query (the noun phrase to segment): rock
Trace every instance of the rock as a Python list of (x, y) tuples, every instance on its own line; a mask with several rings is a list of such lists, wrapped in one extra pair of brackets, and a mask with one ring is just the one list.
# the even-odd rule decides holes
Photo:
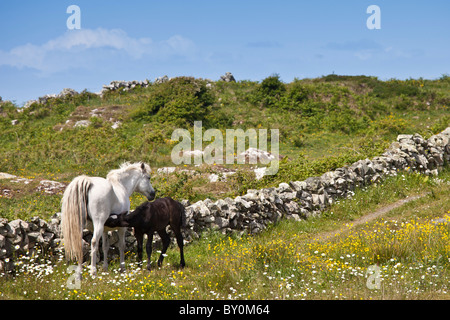
[(210, 182), (214, 182), (223, 181), (223, 182), (227, 181), (227, 176), (235, 174), (235, 172), (222, 172), (219, 174), (213, 173), (209, 175), (208, 174), (208, 178)]
[(273, 155), (269, 152), (255, 148), (250, 148), (245, 151), (239, 154), (239, 157), (244, 158), (246, 163), (247, 162), (252, 164), (256, 164), (259, 161), (265, 164), (269, 163), (270, 161), (275, 159), (275, 156)]
[(55, 194), (64, 191), (64, 190), (66, 186), (65, 184), (60, 182), (48, 180), (42, 180), (37, 188), (37, 191), (42, 192), (44, 192), (50, 194)]
[(70, 88), (65, 88), (56, 96), (59, 98), (63, 98), (73, 96), (78, 94), (79, 93), (75, 90)]
[(169, 174), (175, 172), (176, 168), (177, 167), (161, 167), (163, 168), (158, 168), (157, 171), (158, 174)]
[(221, 229), (225, 228), (229, 226), (229, 220), (222, 217), (215, 217), (215, 219), (214, 221), (217, 226)]
[(24, 104), (24, 105), (22, 109), (19, 110), (21, 110), (29, 108), (32, 104), (37, 103), (39, 102), (36, 100), (30, 100), (28, 101)]
[(148, 80), (140, 81), (132, 80), (134, 81), (114, 80), (116, 81), (111, 81), (109, 85), (103, 85), (103, 88), (100, 94), (101, 95), (106, 92), (121, 89), (125, 91), (128, 91), (133, 89), (137, 87), (143, 87), (143, 88), (147, 87), (151, 84)]
[(169, 79), (167, 75), (162, 76), (164, 77), (159, 77), (154, 80), (155, 85), (156, 84), (160, 84), (165, 83), (169, 81)]
[(199, 156), (204, 154), (204, 151), (198, 150), (188, 150), (183, 152), (183, 156)]
[(0, 248), (3, 248), (6, 242), (6, 238), (2, 235), (0, 235)]
[(114, 125), (111, 125), (111, 128), (115, 130), (116, 129), (120, 127), (122, 123), (121, 121), (116, 121), (112, 124)]
[(255, 221), (252, 221), (249, 225), (250, 233), (252, 234), (256, 234), (260, 232), (264, 227), (263, 225)]
[(289, 184), (291, 188), (298, 192), (302, 191), (302, 190), (306, 189), (307, 185), (308, 184), (304, 181), (290, 181)]
[(240, 210), (247, 210), (251, 208), (251, 204), (250, 202), (243, 199), (243, 198), (239, 196), (235, 198), (236, 207)]
[(198, 201), (191, 206), (192, 207), (194, 211), (194, 215), (197, 214), (197, 216), (201, 217), (202, 218), (211, 215), (210, 211), (204, 203), (202, 200)]
[(37, 243), (42, 243), (44, 242), (44, 238), (42, 236), (41, 232), (32, 232), (28, 233), (28, 238), (30, 243), (34, 243), (39, 242)]
[(414, 135), (405, 134), (401, 134), (397, 136), (397, 141), (399, 142), (408, 141), (412, 140), (413, 136)]
[(288, 201), (284, 203), (284, 206), (288, 214), (297, 214), (295, 213), (299, 212), (299, 204), (294, 201)]
[(320, 178), (318, 177), (310, 177), (305, 180), (306, 185), (306, 189), (312, 191), (314, 190), (315, 191), (319, 189), (322, 187), (322, 183)]
[(13, 231), (12, 230), (8, 223), (7, 219), (4, 218), (0, 218), (0, 235), (5, 236), (9, 235), (7, 234), (12, 234)]
[(18, 177), (16, 176), (11, 174), (0, 172), (0, 180), (3, 179), (13, 179)]
[(221, 81), (230, 82), (236, 82), (235, 78), (234, 77), (231, 72), (226, 72), (224, 76), (223, 74), (220, 78)]
[(277, 191), (281, 193), (288, 192), (292, 192), (292, 190), (289, 185), (288, 183), (280, 183), (278, 188)]
[(265, 167), (261, 167), (263, 168), (258, 168), (254, 169), (255, 177), (256, 180), (259, 180), (263, 178), (267, 170), (267, 168)]
[(57, 95), (55, 94), (48, 94), (38, 98), (39, 103), (43, 105), (47, 104), (47, 102), (51, 99), (57, 98)]
[(28, 223), (20, 219), (17, 219), (12, 221), (8, 224), (12, 232), (10, 236), (7, 237), (11, 237), (9, 238), (15, 237), (23, 231), (21, 230), (26, 231), (28, 228)]
[(80, 120), (76, 122), (74, 126), (75, 127), (87, 127), (92, 123), (88, 120)]

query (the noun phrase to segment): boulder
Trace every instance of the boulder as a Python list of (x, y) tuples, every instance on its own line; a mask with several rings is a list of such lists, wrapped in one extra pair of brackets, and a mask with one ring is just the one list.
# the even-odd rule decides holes
[(164, 75), (164, 76), (156, 78), (154, 81), (155, 84), (161, 84), (169, 81), (169, 77), (166, 75)]
[(221, 81), (230, 82), (236, 82), (236, 81), (234, 77), (231, 72), (226, 72), (224, 76), (223, 74), (220, 78)]

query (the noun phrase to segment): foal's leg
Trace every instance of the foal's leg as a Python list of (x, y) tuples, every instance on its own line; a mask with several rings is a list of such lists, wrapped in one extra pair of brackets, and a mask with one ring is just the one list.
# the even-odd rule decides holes
[(142, 263), (143, 249), (143, 232), (140, 230), (135, 228), (134, 230), (134, 234), (137, 241), (137, 260), (140, 264)]
[(120, 263), (120, 270), (121, 272), (125, 272), (125, 259), (124, 255), (125, 245), (125, 236), (126, 228), (124, 227), (122, 227), (118, 229), (119, 240), (118, 245), (119, 245)]
[(165, 254), (170, 243), (170, 238), (165, 229), (166, 228), (159, 230), (158, 233), (160, 236), (162, 240), (163, 244), (163, 246), (161, 254), (158, 260), (158, 267), (161, 267), (164, 257), (164, 253)]
[(108, 271), (108, 258), (109, 240), (108, 233), (105, 231), (104, 231), (102, 236), (102, 240), (103, 258), (103, 269), (105, 272)]
[(183, 237), (181, 231), (182, 230), (178, 230), (178, 232), (175, 232), (177, 242), (180, 252), (180, 267), (183, 268), (185, 267), (185, 263), (183, 249), (184, 242), (183, 241)]
[(146, 245), (147, 257), (147, 269), (150, 270), (151, 268), (151, 257), (152, 251), (153, 237), (154, 231), (152, 230), (147, 233), (147, 241)]

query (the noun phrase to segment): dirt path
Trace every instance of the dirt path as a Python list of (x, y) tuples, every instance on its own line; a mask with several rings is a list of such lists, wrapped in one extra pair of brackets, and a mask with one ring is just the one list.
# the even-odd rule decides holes
[[(429, 193), (422, 194), (413, 196), (403, 199), (397, 201), (393, 203), (383, 207), (375, 211), (365, 215), (351, 222), (352, 226), (360, 225), (373, 220), (409, 202), (414, 201), (423, 197), (429, 194)], [(318, 234), (314, 239), (314, 241), (321, 241), (329, 239), (349, 229), (343, 226), (342, 228), (333, 231), (325, 232)]]

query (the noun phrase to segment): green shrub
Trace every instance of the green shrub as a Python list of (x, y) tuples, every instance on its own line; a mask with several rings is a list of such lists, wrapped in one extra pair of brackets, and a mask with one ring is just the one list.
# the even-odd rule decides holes
[(299, 81), (295, 81), (288, 85), (286, 92), (283, 96), (281, 100), (281, 104), (283, 108), (290, 110), (304, 111), (303, 104), (308, 98), (310, 92), (308, 88)]
[(133, 113), (132, 118), (144, 120), (156, 120), (162, 122), (170, 122), (178, 125), (191, 124), (197, 120), (203, 120), (210, 111), (210, 106), (214, 103), (215, 98), (206, 86), (206, 81), (201, 80), (188, 77), (177, 77), (165, 83), (153, 85), (151, 93), (147, 101), (143, 106)]
[(373, 88), (371, 95), (380, 98), (388, 98), (402, 95), (410, 97), (414, 97), (420, 95), (420, 90), (417, 86), (409, 85), (402, 81), (391, 80), (384, 82), (378, 82)]
[(258, 104), (263, 107), (272, 107), (278, 105), (282, 96), (286, 90), (286, 86), (280, 79), (279, 75), (275, 74), (264, 79), (257, 87), (251, 98), (251, 101), (256, 104)]

